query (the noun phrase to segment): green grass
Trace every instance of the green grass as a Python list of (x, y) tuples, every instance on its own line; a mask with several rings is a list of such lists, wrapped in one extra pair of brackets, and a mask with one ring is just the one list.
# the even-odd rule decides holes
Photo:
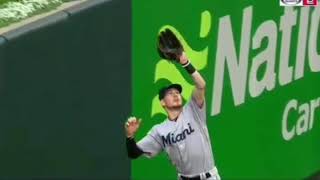
[(20, 0), (0, 0), (0, 5), (8, 2), (16, 2)]
[[(8, 2), (18, 2), (22, 0), (0, 0), (0, 5)], [(64, 2), (71, 1), (73, 0), (63, 0)]]
[[(0, 0), (0, 28), (22, 20), (35, 15), (50, 11), (56, 8), (65, 2), (71, 1), (73, 0), (59, 0), (61, 1), (55, 0), (46, 0), (50, 3), (48, 4), (41, 4), (41, 6), (38, 5), (40, 4), (32, 3), (33, 7), (31, 11), (29, 7), (29, 11), (27, 11), (27, 13), (23, 10), (18, 10), (20, 11), (14, 10), (12, 10), (12, 13), (15, 13), (15, 15), (10, 15), (11, 11), (6, 11), (4, 10), (8, 10), (8, 3), (13, 2), (20, 2), (20, 3), (25, 2), (27, 1), (19, 0)], [(2, 9), (2, 13), (1, 11)]]

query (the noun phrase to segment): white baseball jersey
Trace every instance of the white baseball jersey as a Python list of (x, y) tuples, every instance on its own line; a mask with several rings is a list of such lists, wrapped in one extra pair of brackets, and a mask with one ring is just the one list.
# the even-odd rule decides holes
[(189, 103), (185, 104), (181, 113), (176, 121), (171, 121), (167, 119), (163, 122), (154, 126), (144, 138), (137, 143), (138, 147), (144, 151), (146, 156), (150, 158), (164, 150), (168, 154), (169, 158), (180, 174), (191, 176), (210, 171), (215, 167), (206, 121), (206, 107), (205, 102), (201, 109), (192, 97)]

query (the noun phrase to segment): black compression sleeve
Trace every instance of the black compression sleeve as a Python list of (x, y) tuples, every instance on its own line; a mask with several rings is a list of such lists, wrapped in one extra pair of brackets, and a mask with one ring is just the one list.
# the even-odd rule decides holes
[(144, 153), (137, 145), (134, 139), (132, 138), (126, 138), (126, 144), (128, 156), (130, 158), (135, 159), (137, 158)]

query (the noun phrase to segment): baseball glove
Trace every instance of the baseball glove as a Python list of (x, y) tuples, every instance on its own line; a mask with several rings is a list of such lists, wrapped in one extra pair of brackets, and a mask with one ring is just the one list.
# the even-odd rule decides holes
[(178, 39), (170, 29), (167, 28), (163, 31), (161, 31), (158, 37), (158, 42), (157, 49), (159, 54), (161, 58), (169, 60), (169, 61), (180, 62), (179, 58), (184, 50), (183, 47)]

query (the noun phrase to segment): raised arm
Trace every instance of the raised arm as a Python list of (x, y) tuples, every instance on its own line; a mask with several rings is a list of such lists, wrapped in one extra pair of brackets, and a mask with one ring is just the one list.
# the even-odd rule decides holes
[(182, 45), (179, 40), (170, 29), (166, 29), (162, 31), (161, 31), (158, 37), (158, 52), (160, 56), (161, 57), (170, 61), (180, 63), (187, 71), (192, 77), (195, 84), (195, 89), (192, 96), (196, 101), (197, 105), (201, 108), (203, 106), (205, 95), (205, 88), (206, 84), (205, 81), (197, 70), (193, 67), (191, 63), (188, 59), (184, 51), (184, 49)]
[(187, 71), (191, 76), (195, 84), (195, 88), (192, 95), (192, 98), (194, 98), (197, 104), (200, 108), (202, 108), (204, 101), (205, 97), (205, 93), (206, 83), (204, 79), (198, 71), (193, 67), (191, 63), (188, 59), (185, 53), (183, 52), (181, 56), (179, 57), (180, 61), (180, 63)]

